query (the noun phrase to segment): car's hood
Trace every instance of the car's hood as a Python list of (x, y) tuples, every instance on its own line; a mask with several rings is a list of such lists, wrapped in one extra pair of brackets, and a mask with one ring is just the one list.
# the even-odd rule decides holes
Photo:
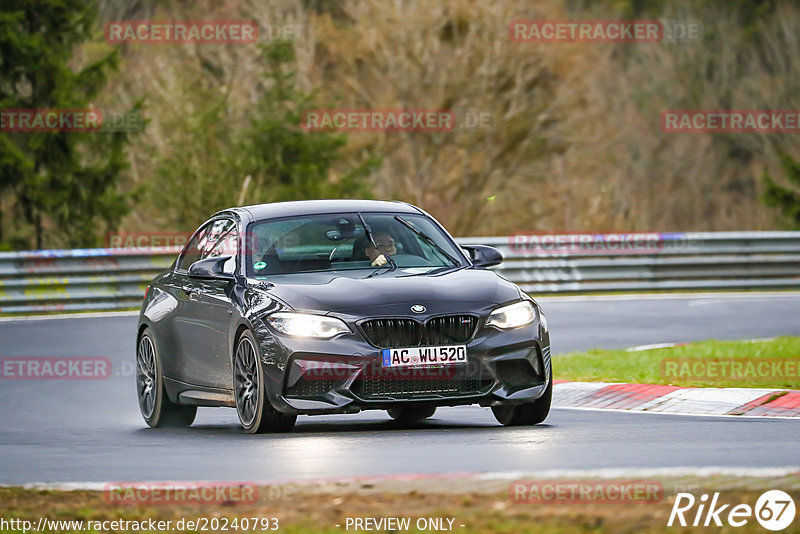
[(307, 273), (269, 277), (274, 286), (268, 291), (297, 310), (342, 313), (353, 315), (387, 315), (392, 314), (411, 315), (411, 305), (425, 305), (427, 315), (465, 311), (478, 311), (520, 298), (520, 293), (516, 285), (487, 270), (463, 269), (435, 275), (412, 274), (401, 269), (366, 278), (374, 271), (358, 271), (331, 273)]

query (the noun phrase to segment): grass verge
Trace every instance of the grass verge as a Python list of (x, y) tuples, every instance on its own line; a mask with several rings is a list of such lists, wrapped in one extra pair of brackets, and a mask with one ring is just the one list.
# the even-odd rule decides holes
[[(451, 480), (448, 488), (423, 481), (398, 484), (353, 483), (319, 489), (310, 484), (285, 491), (279, 487), (260, 488), (256, 503), (212, 503), (195, 506), (159, 505), (124, 506), (110, 503), (103, 491), (71, 491), (0, 488), (0, 518), (29, 520), (36, 526), (41, 516), (53, 520), (82, 521), (83, 528), (45, 529), (39, 532), (97, 532), (97, 528), (85, 530), (90, 521), (172, 521), (169, 532), (201, 532), (205, 529), (174, 528), (179, 520), (253, 518), (277, 518), (277, 530), (250, 529), (246, 532), (280, 532), (293, 534), (354, 532), (362, 529), (346, 528), (348, 518), (409, 518), (410, 527), (396, 532), (431, 532), (437, 529), (414, 529), (418, 519), (438, 519), (452, 531), (463, 533), (627, 533), (667, 533), (696, 531), (691, 527), (666, 526), (678, 492), (689, 492), (699, 500), (701, 494), (719, 492), (719, 502), (753, 506), (765, 490), (782, 489), (800, 503), (800, 477), (795, 474), (771, 479), (745, 479), (733, 477), (685, 477), (681, 479), (662, 478), (639, 481), (605, 479), (581, 480), (560, 479), (540, 481), (530, 476), (541, 489), (548, 482), (564, 489), (577, 484), (593, 490), (585, 495), (617, 495), (608, 489), (634, 483), (658, 484), (657, 498), (640, 501), (621, 499), (578, 499), (559, 497), (532, 500), (528, 494), (520, 499), (516, 490), (519, 481), (497, 480), (487, 486), (485, 480)], [(713, 529), (717, 532), (764, 532), (752, 516), (744, 527)], [(153, 532), (146, 529), (140, 530), (106, 528), (101, 532)], [(695, 506), (686, 516), (690, 523), (697, 511)], [(246, 530), (227, 528), (228, 532), (242, 532)], [(0, 532), (23, 532), (6, 528)], [(210, 532), (226, 531), (218, 526)]]
[(602, 350), (598, 349), (553, 356), (555, 379), (575, 381), (592, 381), (661, 384), (692, 387), (746, 387), (792, 389), (800, 389), (800, 337), (781, 337), (773, 340), (759, 341), (722, 341), (712, 340), (687, 344), (675, 347), (629, 352), (625, 350)]

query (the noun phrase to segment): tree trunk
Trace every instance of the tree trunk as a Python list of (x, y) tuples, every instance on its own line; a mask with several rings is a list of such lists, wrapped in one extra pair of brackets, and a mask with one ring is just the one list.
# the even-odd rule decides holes
[(35, 238), (36, 250), (43, 250), (42, 241), (42, 225), (41, 214), (37, 211), (34, 216), (35, 228)]

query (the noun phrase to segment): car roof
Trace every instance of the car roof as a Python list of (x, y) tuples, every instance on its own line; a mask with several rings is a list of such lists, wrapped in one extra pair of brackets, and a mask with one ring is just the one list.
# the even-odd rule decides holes
[(254, 220), (304, 215), (352, 212), (392, 212), (420, 214), (424, 212), (414, 206), (403, 202), (393, 201), (342, 199), (331, 199), (329, 200), (313, 200), (282, 202), (255, 205), (233, 208), (224, 211), (245, 212)]

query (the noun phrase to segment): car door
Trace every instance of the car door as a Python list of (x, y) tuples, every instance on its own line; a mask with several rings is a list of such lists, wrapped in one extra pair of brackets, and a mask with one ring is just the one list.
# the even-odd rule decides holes
[(164, 376), (170, 379), (185, 383), (194, 384), (194, 377), (198, 374), (195, 363), (190, 356), (191, 351), (183, 344), (191, 337), (187, 333), (186, 322), (183, 315), (189, 297), (185, 290), (187, 283), (189, 265), (201, 259), (202, 253), (199, 243), (205, 243), (206, 237), (210, 229), (211, 223), (206, 223), (195, 232), (179, 255), (173, 271), (163, 278), (161, 282), (161, 289), (169, 295), (174, 303), (172, 310), (162, 318), (168, 326), (158, 333), (162, 345), (165, 349), (164, 354), (168, 356), (163, 359), (164, 371)]
[[(177, 325), (186, 363), (186, 375), (191, 384), (218, 389), (232, 390), (232, 375), (231, 360), (228, 338), (233, 312), (232, 294), (233, 282), (229, 280), (196, 278), (188, 275), (189, 265), (182, 265), (186, 270), (182, 275), (182, 295)], [(226, 265), (226, 271), (234, 273), (237, 259), (238, 237), (236, 222), (232, 218), (224, 217), (211, 221), (206, 232), (198, 241), (199, 259), (233, 256)]]

